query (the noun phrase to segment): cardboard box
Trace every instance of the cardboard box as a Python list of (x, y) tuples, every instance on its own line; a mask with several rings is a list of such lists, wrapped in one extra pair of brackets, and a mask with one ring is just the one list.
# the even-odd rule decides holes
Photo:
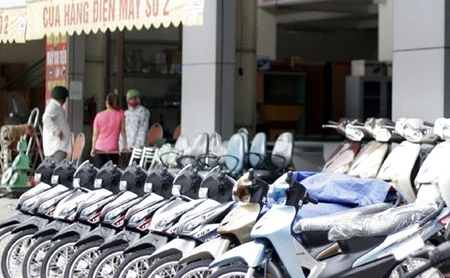
[(373, 75), (379, 76), (383, 75), (383, 63), (378, 61), (358, 60), (354, 60), (352, 61), (351, 62), (351, 75), (354, 76), (375, 76)]

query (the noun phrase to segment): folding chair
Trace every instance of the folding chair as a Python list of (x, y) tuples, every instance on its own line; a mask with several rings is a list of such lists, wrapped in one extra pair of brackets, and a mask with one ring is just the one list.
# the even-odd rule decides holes
[(82, 155), (85, 145), (85, 134), (83, 133), (79, 133), (76, 138), (73, 144), (73, 148), (71, 160), (75, 165), (78, 169), (79, 164), (82, 159)]
[(134, 161), (139, 161), (139, 163), (141, 159), (143, 154), (143, 149), (137, 148), (133, 148), (132, 153), (130, 157), (129, 163), (128, 166), (130, 166), (133, 162)]
[(141, 158), (139, 164), (142, 167), (140, 168), (146, 169), (147, 165), (152, 163), (155, 157), (156, 149), (153, 147), (144, 147), (143, 150)]

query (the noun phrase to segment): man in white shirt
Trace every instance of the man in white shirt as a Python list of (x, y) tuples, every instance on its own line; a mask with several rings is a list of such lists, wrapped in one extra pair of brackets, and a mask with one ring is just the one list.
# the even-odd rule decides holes
[(71, 133), (70, 128), (62, 107), (66, 100), (69, 94), (67, 89), (61, 86), (57, 86), (53, 88), (51, 95), (52, 97), (47, 105), (42, 119), (43, 121), (43, 143), (44, 155), (54, 161), (58, 164), (67, 157), (67, 153), (71, 152)]

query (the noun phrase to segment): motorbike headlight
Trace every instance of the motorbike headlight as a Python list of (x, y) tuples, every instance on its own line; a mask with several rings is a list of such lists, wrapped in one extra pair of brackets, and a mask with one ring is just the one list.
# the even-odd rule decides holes
[(119, 189), (120, 191), (124, 191), (127, 190), (127, 181), (120, 181)]
[(378, 125), (374, 126), (374, 127), (372, 131), (374, 137), (376, 141), (383, 142), (387, 142), (391, 137), (391, 133), (389, 130)]
[(79, 178), (74, 178), (73, 181), (73, 187), (76, 188), (80, 188), (81, 186), (81, 179)]
[(450, 125), (445, 125), (443, 128), (443, 139), (447, 141), (448, 143), (450, 140)]
[(94, 182), (94, 187), (97, 188), (101, 188), (102, 186), (103, 180), (101, 179), (95, 179)]
[(161, 220), (156, 224), (156, 228), (159, 229), (164, 229), (180, 215), (177, 213), (169, 217)]
[(86, 219), (96, 211), (103, 205), (103, 202), (98, 202), (96, 203), (95, 203), (82, 210), (81, 214), (80, 212), (80, 217), (84, 219)]
[(146, 193), (150, 193), (152, 192), (152, 188), (153, 184), (151, 183), (145, 183), (144, 188), (144, 192)]
[(181, 195), (181, 185), (174, 184), (172, 188), (172, 192), (171, 192), (173, 196), (177, 196)]
[(407, 123), (404, 127), (404, 137), (409, 141), (414, 142), (418, 142), (422, 139), (424, 135), (421, 131), (420, 129), (415, 128), (408, 124)]
[(55, 198), (51, 198), (53, 199), (50, 199), (41, 204), (38, 209), (38, 213), (44, 213), (52, 206), (56, 203), (56, 199)]
[(59, 182), (59, 176), (57, 175), (52, 175), (51, 180), (51, 184), (53, 185), (57, 185)]
[(26, 211), (27, 211), (33, 208), (33, 207), (36, 203), (38, 200), (39, 196), (35, 196), (23, 202), (21, 206), (21, 210)]
[(59, 211), (55, 212), (54, 217), (60, 219), (65, 219), (72, 220), (74, 219), (76, 210), (79, 205), (80, 205), (81, 201), (77, 201), (79, 202), (75, 202), (69, 206), (66, 204), (61, 204), (65, 206)]
[(129, 225), (131, 226), (135, 226), (153, 211), (153, 207), (150, 207), (143, 210), (130, 217), (129, 221)]
[(104, 220), (107, 222), (111, 222), (120, 214), (126, 211), (126, 210), (129, 206), (129, 204), (124, 204), (106, 213)]
[(208, 196), (209, 188), (200, 188), (199, 193), (199, 197), (200, 199), (207, 198), (208, 198)]
[(207, 219), (208, 215), (203, 215), (198, 217), (197, 217), (190, 221), (185, 225), (184, 226), (183, 232), (191, 232), (197, 228), (202, 223)]
[(364, 134), (362, 130), (358, 128), (356, 128), (350, 125), (347, 125), (345, 129), (345, 133), (346, 137), (353, 141), (361, 141), (361, 140), (364, 136)]
[(42, 174), (40, 173), (36, 173), (35, 172), (34, 177), (35, 182), (40, 182), (42, 177)]

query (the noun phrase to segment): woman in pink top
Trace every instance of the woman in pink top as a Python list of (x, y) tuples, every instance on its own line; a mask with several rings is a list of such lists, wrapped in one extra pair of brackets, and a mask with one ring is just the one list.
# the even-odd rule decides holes
[[(107, 109), (97, 114), (94, 120), (93, 134), (91, 156), (95, 158), (95, 167), (100, 168), (106, 163), (111, 160), (115, 164), (117, 165), (119, 156), (119, 136), (121, 133), (126, 143), (125, 122), (125, 118), (123, 110), (119, 109), (118, 98), (114, 93), (108, 93), (105, 103)], [(128, 150), (128, 146), (125, 143), (124, 150)]]

